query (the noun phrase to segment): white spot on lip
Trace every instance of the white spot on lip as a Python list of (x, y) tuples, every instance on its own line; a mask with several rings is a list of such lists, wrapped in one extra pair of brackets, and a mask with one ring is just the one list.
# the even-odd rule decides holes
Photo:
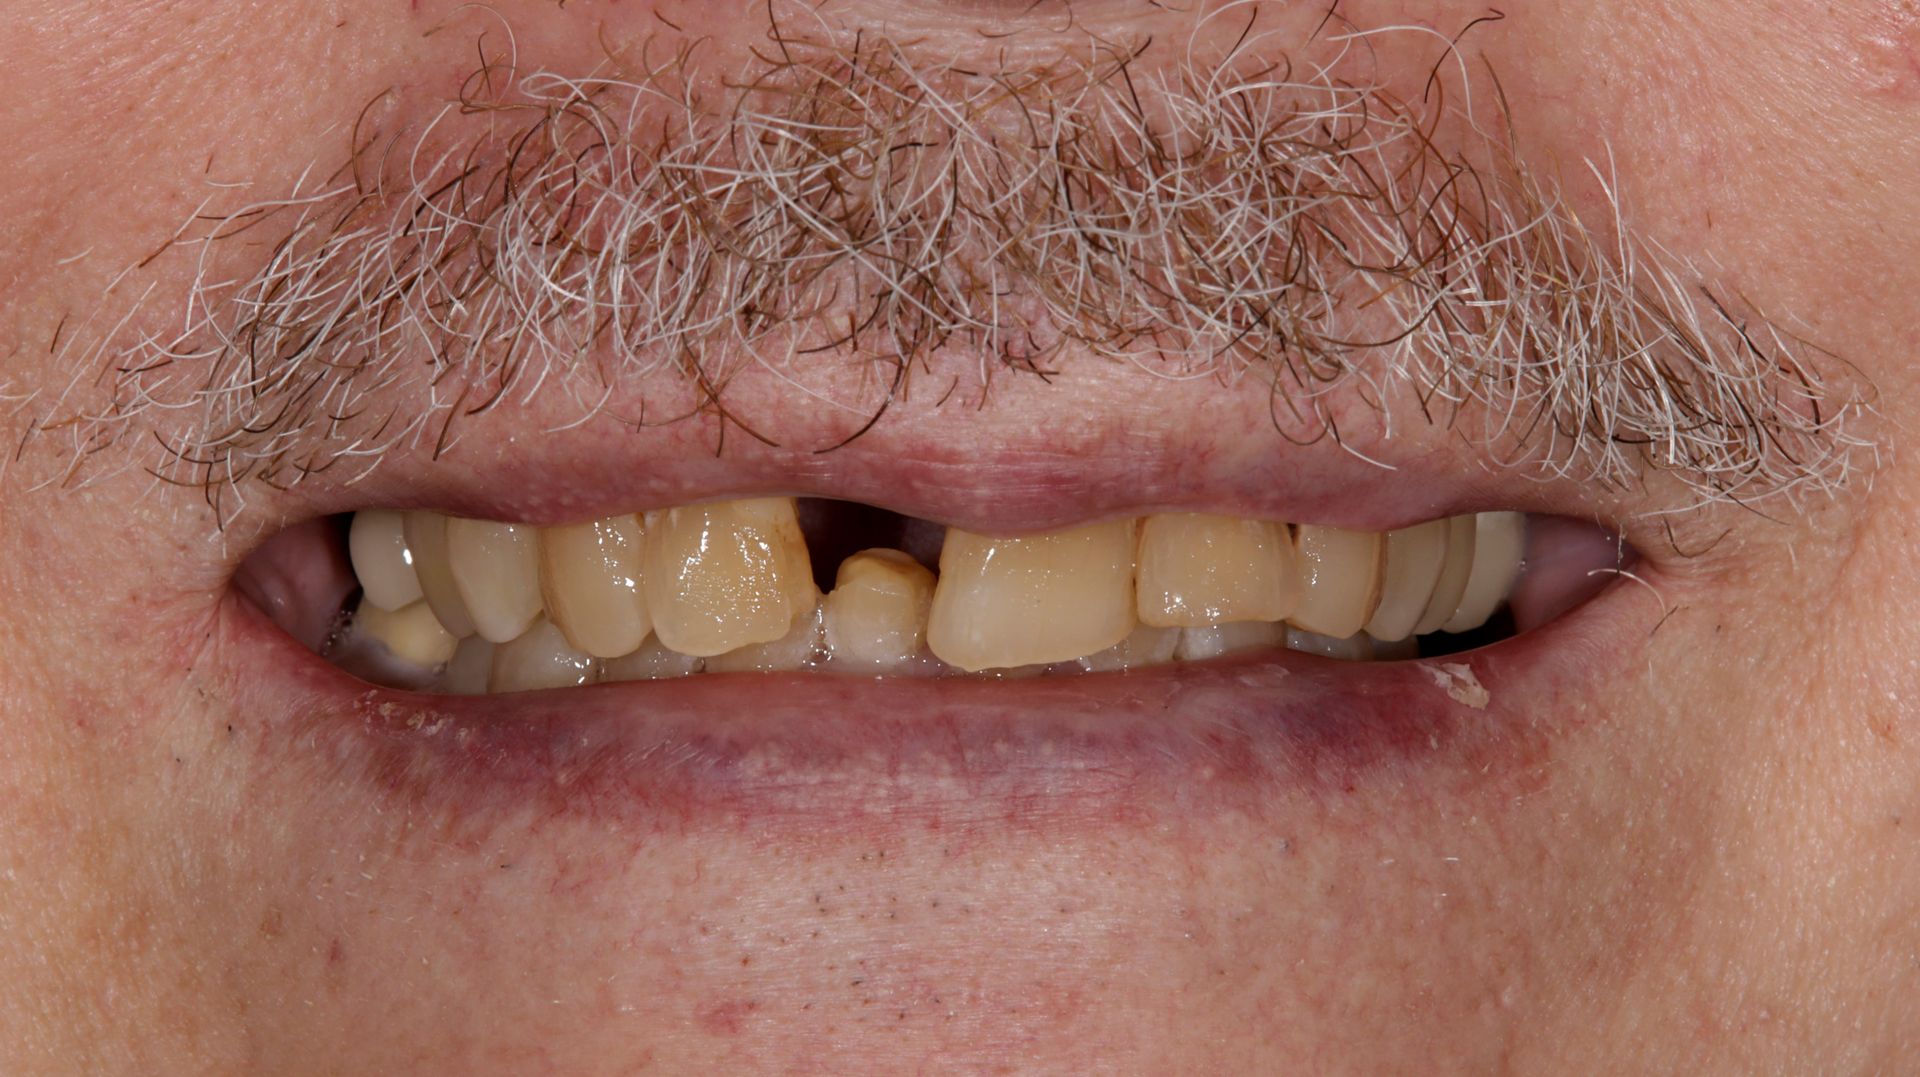
[(1483, 710), (1490, 701), (1490, 694), (1481, 684), (1470, 666), (1465, 663), (1434, 663), (1423, 667), (1430, 678), (1456, 702), (1475, 710)]

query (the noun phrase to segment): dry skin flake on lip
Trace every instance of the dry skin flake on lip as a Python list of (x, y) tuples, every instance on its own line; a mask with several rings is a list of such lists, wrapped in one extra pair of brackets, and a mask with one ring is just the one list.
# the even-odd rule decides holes
[(1477, 630), (1497, 611), (1520, 570), (1527, 522), (1516, 513), (1486, 513), (1417, 525), (1388, 534), (1193, 513), (1155, 514), (1006, 539), (948, 529), (936, 573), (900, 549), (865, 549), (846, 557), (824, 597), (814, 583), (808, 540), (793, 498), (760, 498), (698, 505), (547, 528), (376, 510), (354, 516), (347, 549), (363, 587), (359, 607), (328, 652), (370, 680), (456, 694), (529, 690), (610, 681), (794, 670), (885, 676), (1019, 675), (1114, 672), (1283, 648), (1356, 662), (1414, 657), (1416, 632)]

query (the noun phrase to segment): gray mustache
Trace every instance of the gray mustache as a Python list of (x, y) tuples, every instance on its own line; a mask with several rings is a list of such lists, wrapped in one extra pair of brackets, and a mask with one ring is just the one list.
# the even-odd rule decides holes
[(111, 364), (112, 402), (42, 426), (94, 446), (146, 424), (166, 448), (160, 474), (228, 491), (255, 480), (283, 486), (347, 460), (368, 467), (393, 445), (447, 437), (459, 418), (583, 371), (606, 387), (673, 369), (721, 392), (733, 369), (769, 359), (878, 363), (899, 395), (939, 357), (966, 356), (996, 369), (1042, 373), (1080, 355), (1122, 361), (1176, 378), (1257, 370), (1291, 411), (1339, 439), (1327, 402), (1346, 392), (1376, 402), (1410, 388), (1424, 405), (1418, 421), (1450, 423), (1509, 465), (1617, 486), (1651, 469), (1676, 474), (1701, 501), (1836, 491), (1870, 444), (1851, 432), (1867, 403), (1844, 384), (1844, 366), (1721, 294), (1687, 265), (1627, 232), (1599, 234), (1440, 94), (1417, 103), (1243, 46), (1170, 65), (1115, 50), (1014, 69), (967, 69), (901, 42), (805, 40), (783, 34), (714, 101), (692, 89), (693, 50), (643, 76), (613, 78), (483, 69), (474, 91), (416, 131), (356, 132), (348, 161), (329, 182), (191, 221), (167, 253), (202, 266), (178, 331), (77, 333), (62, 345), (76, 363)]

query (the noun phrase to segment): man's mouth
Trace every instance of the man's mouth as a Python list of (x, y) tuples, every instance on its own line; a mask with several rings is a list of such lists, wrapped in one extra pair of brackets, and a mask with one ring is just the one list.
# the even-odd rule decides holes
[(1101, 818), (1176, 801), (1241, 810), (1408, 773), (1416, 759), (1453, 760), (1485, 781), (1541, 744), (1541, 707), (1578, 691), (1638, 618), (1596, 610), (1632, 551), (1603, 528), (1559, 517), (1473, 512), (1377, 531), (1184, 511), (1098, 519), (1033, 533), (992, 536), (841, 499), (775, 496), (692, 503), (568, 524), (517, 524), (418, 510), (369, 509), (292, 526), (251, 556), (236, 579), (246, 667), (237, 695), (284, 719), (304, 758), (337, 760), (388, 793), (477, 820), (491, 812), (661, 811), (817, 820), (875, 807), (991, 820), (1045, 801), (1053, 814)]
[[(845, 501), (767, 497), (710, 502), (550, 527), (448, 516), (434, 511), (363, 510), (266, 547), (242, 572), (242, 588), (263, 596), (267, 579), (295, 579), (316, 565), (319, 581), (305, 593), (270, 601), (285, 626), (341, 668), (378, 685), (463, 696), (711, 674), (798, 671), (871, 677), (1024, 677), (1114, 673), (1281, 648), (1351, 661), (1408, 660), (1467, 651), (1543, 622), (1591, 594), (1622, 561), (1623, 549), (1598, 528), (1537, 525), (1514, 511), (1464, 514), (1383, 532), (1188, 512), (1109, 519), (1035, 534), (993, 537)], [(1509, 601), (1524, 586), (1518, 616)]]

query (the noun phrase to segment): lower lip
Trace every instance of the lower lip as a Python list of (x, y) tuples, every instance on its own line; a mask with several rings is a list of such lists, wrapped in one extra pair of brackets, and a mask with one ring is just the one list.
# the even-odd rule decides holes
[[(713, 675), (496, 696), (432, 696), (370, 686), (327, 664), (289, 638), (249, 604), (235, 599), (224, 618), (249, 666), (236, 677), (238, 714), (260, 716), (257, 744), (277, 770), (304, 755), (324, 763), (332, 780), (356, 780), (384, 801), (476, 824), (509, 819), (583, 817), (627, 827), (683, 830), (709, 825), (804, 833), (913, 824), (947, 828), (1143, 824), (1221, 812), (1248, 815), (1354, 798), (1384, 783), (1404, 791), (1434, 779), (1509, 796), (1508, 780), (1537, 773), (1552, 740), (1543, 723), (1500, 701), (1553, 699), (1553, 681), (1595, 674), (1543, 659), (1564, 621), (1482, 652), (1436, 661), (1358, 664), (1282, 652), (1124, 673), (1008, 680), (859, 679), (806, 673)], [(1480, 709), (1454, 699), (1435, 675), (1441, 666), (1465, 662), (1492, 700)]]

